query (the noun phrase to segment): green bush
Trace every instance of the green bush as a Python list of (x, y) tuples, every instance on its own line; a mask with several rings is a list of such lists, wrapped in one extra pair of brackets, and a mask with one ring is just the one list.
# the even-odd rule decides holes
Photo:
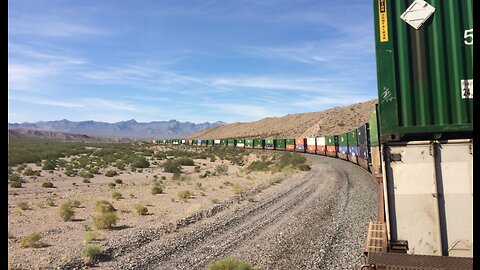
[(163, 193), (163, 187), (161, 185), (157, 185), (157, 184), (153, 186), (151, 192), (151, 193), (155, 195), (155, 194), (159, 194)]
[(97, 212), (104, 213), (112, 212), (116, 211), (116, 210), (111, 203), (105, 200), (100, 200), (96, 202), (94, 210)]
[(303, 164), (298, 164), (297, 167), (302, 171), (307, 171), (311, 170), (311, 168), (308, 164), (302, 163)]
[(115, 179), (115, 183), (117, 184), (121, 184), (124, 182), (120, 179)]
[(35, 248), (39, 248), (47, 246), (41, 241), (42, 236), (40, 233), (36, 232), (22, 238), (19, 242), (19, 246), (22, 248), (31, 248), (29, 247)]
[(255, 161), (248, 165), (247, 170), (252, 171), (264, 171), (268, 170), (268, 166), (272, 163), (269, 161)]
[(94, 216), (94, 223), (97, 229), (111, 229), (115, 225), (118, 218), (115, 212), (102, 212), (104, 213), (99, 213)]
[(65, 221), (69, 221), (73, 217), (75, 212), (74, 211), (71, 206), (69, 202), (65, 202), (67, 203), (64, 203), (60, 206), (59, 211), (60, 217)]
[(190, 198), (193, 194), (193, 193), (188, 190), (181, 190), (183, 191), (179, 191), (178, 194), (177, 194), (180, 199), (186, 200)]
[(106, 172), (105, 176), (110, 177), (116, 176), (117, 174), (118, 173), (114, 170), (110, 170)]
[(145, 157), (141, 157), (141, 158), (136, 159), (132, 165), (132, 167), (137, 168), (149, 168), (150, 164), (146, 159)]
[(238, 260), (230, 257), (227, 257), (220, 260), (213, 262), (208, 266), (208, 270), (253, 270), (253, 268), (249, 263)]
[(123, 198), (123, 196), (120, 192), (116, 191), (112, 193), (112, 197), (116, 200), (120, 200), (119, 199)]
[(84, 240), (88, 243), (89, 243), (97, 239), (98, 233), (97, 231), (89, 231), (91, 230), (84, 232)]
[(81, 203), (79, 200), (68, 200), (67, 202), (71, 207), (78, 208), (80, 207)]
[(28, 168), (25, 169), (23, 173), (26, 176), (40, 176), (40, 171), (32, 170), (32, 169), (28, 167)]
[(54, 186), (52, 182), (48, 181), (42, 183), (42, 187), (49, 188), (54, 188)]
[(195, 165), (193, 160), (189, 158), (181, 158), (176, 161), (179, 165), (186, 166), (193, 166)]
[(176, 162), (172, 160), (168, 160), (163, 164), (164, 170), (164, 172), (176, 173), (180, 173), (181, 172), (181, 168), (179, 164)]
[(144, 215), (148, 214), (148, 208), (142, 204), (136, 204), (134, 207), (139, 215)]
[(56, 161), (54, 160), (45, 160), (42, 167), (43, 170), (54, 170), (56, 167)]
[(13, 188), (22, 188), (22, 183), (19, 181), (15, 182), (11, 182), (10, 186)]
[(9, 181), (14, 182), (21, 182), (22, 180), (20, 175), (16, 174), (10, 174), (8, 177)]
[(111, 188), (115, 188), (116, 186), (116, 184), (112, 182), (113, 183), (108, 183), (108, 187)]
[(16, 204), (18, 208), (19, 207), (22, 210), (30, 210), (29, 204), (26, 202), (20, 202)]
[(90, 259), (94, 258), (96, 256), (100, 255), (102, 252), (101, 246), (94, 244), (86, 244), (81, 248), (80, 252), (82, 256), (87, 257)]
[(220, 164), (215, 167), (215, 172), (219, 175), (228, 175), (228, 165), (226, 164)]

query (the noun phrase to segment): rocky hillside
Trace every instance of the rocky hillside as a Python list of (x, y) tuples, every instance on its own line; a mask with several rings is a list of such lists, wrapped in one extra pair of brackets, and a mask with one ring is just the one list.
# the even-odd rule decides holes
[(196, 133), (189, 137), (191, 139), (209, 139), (232, 138), (282, 138), (305, 137), (323, 136), (343, 133), (358, 127), (367, 121), (373, 108), (378, 101), (376, 99), (365, 102), (351, 105), (343, 107), (339, 107), (319, 112), (291, 114), (281, 117), (276, 117), (266, 118), (253, 122), (242, 122), (225, 125), (212, 128)]

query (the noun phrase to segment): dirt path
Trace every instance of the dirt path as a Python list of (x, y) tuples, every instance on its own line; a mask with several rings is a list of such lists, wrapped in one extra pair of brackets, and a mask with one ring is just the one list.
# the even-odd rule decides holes
[(253, 196), (253, 198), (231, 206), (227, 209), (200, 221), (167, 234), (159, 232), (150, 232), (127, 248), (117, 248), (113, 245), (110, 250), (111, 257), (97, 265), (100, 269), (204, 269), (211, 261), (227, 256), (233, 256), (250, 262), (259, 269), (351, 269), (362, 260), (362, 248), (368, 221), (375, 218), (376, 203), (375, 186), (369, 174), (358, 166), (341, 160), (305, 154), (312, 164), (312, 170), (300, 177), (293, 176), (279, 184)]

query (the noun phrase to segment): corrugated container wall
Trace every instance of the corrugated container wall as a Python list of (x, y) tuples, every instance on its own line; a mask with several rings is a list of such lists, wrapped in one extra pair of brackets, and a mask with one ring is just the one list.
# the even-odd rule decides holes
[[(473, 136), (473, 0), (438, 0), (420, 1), (404, 0), (374, 0), (374, 16), (379, 106), (379, 114), (381, 141), (402, 141), (414, 139), (467, 138)], [(417, 4), (411, 8), (412, 3)]]
[(276, 144), (275, 149), (284, 150), (285, 150), (286, 146), (286, 140), (284, 139), (276, 139)]
[(312, 153), (316, 153), (316, 139), (314, 138), (307, 138), (307, 152)]

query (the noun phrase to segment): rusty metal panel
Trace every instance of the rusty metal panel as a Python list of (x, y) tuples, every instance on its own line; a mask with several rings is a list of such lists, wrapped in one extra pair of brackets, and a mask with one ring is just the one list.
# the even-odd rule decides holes
[(381, 221), (370, 221), (368, 225), (367, 237), (365, 244), (365, 251), (366, 253), (370, 252), (385, 253), (387, 252), (387, 244), (386, 227), (385, 222)]
[(379, 270), (383, 269), (388, 270), (473, 270), (473, 259), (471, 258), (450, 257), (444, 256), (436, 256), (414, 255), (395, 253), (368, 253), (367, 260), (367, 265), (371, 267), (365, 267), (361, 269), (374, 269)]

